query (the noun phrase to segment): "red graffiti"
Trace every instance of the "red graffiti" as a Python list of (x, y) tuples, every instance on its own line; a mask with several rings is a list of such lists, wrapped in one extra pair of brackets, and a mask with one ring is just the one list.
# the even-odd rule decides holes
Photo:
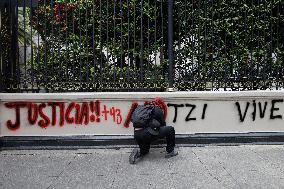
[(74, 122), (74, 118), (69, 116), (71, 115), (70, 114), (75, 107), (76, 104), (73, 102), (71, 103), (70, 103), (66, 110), (65, 117), (66, 122), (69, 124), (73, 124)]
[(117, 124), (121, 124), (122, 121), (121, 110), (114, 107), (111, 107), (109, 110), (105, 104), (102, 112), (103, 114), (103, 118), (104, 116), (105, 120), (108, 120), (109, 115), (111, 117), (112, 117), (114, 123), (115, 121)]
[[(100, 107), (100, 103), (97, 99), (97, 101), (85, 102), (81, 103), (81, 104), (73, 102), (69, 103), (66, 107), (64, 102), (56, 102), (42, 103), (38, 104), (31, 102), (13, 102), (5, 103), (5, 106), (10, 109), (15, 109), (15, 119), (14, 124), (11, 119), (6, 122), (7, 128), (11, 130), (15, 130), (19, 129), (21, 124), (21, 120), (20, 109), (26, 108), (28, 113), (27, 115), (27, 119), (30, 125), (34, 125), (36, 124), (42, 128), (46, 128), (51, 125), (52, 126), (59, 124), (60, 126), (64, 126), (65, 122), (69, 124), (82, 124), (87, 125), (91, 122), (100, 122), (100, 114), (101, 116)], [(119, 125), (122, 121), (121, 110), (117, 108), (112, 107), (109, 113), (113, 116), (115, 116), (114, 121)], [(50, 116), (46, 113), (49, 108), (51, 114)], [(57, 115), (59, 110), (59, 116)], [(56, 122), (59, 120), (59, 123)]]
[(95, 112), (97, 117), (96, 121), (99, 122), (100, 122), (100, 102), (98, 101), (95, 102), (95, 108), (96, 106)]
[[(89, 123), (100, 122), (102, 121), (101, 116), (103, 116), (105, 121), (110, 120), (119, 125), (123, 122), (123, 116), (120, 108), (113, 107), (107, 107), (106, 105), (102, 105), (102, 108), (99, 100), (94, 101), (86, 102), (79, 103), (71, 102), (67, 104), (63, 102), (34, 103), (32, 102), (13, 102), (5, 103), (5, 106), (10, 109), (15, 109), (15, 121), (9, 120), (6, 123), (7, 128), (11, 130), (16, 130), (20, 128), (21, 123), (21, 109), (26, 109), (28, 113), (27, 114), (27, 118), (29, 125), (37, 125), (40, 127), (45, 129), (50, 126), (54, 126), (58, 125), (62, 127), (65, 123), (70, 124), (84, 125), (88, 125)], [(124, 128), (128, 128), (131, 121), (131, 117), (138, 104), (137, 102), (133, 102), (123, 124)], [(165, 103), (160, 99), (156, 97), (155, 101), (147, 102), (144, 104), (155, 102), (154, 105), (158, 105), (163, 111), (166, 119), (167, 113), (167, 107)]]
[(57, 118), (57, 114), (56, 111), (58, 106), (60, 110), (60, 118), (59, 125), (62, 126), (64, 125), (64, 116), (65, 104), (62, 102), (51, 102), (47, 104), (49, 105), (47, 106), (51, 106), (52, 108), (52, 118), (51, 125), (54, 126), (56, 125)]
[(34, 103), (29, 103), (28, 108), (28, 120), (31, 125), (34, 125), (36, 123), (38, 116), (38, 105)]
[(23, 102), (12, 102), (10, 103), (5, 103), (5, 106), (10, 109), (13, 109), (14, 107), (16, 114), (16, 120), (14, 124), (13, 124), (11, 120), (9, 120), (7, 121), (7, 125), (8, 129), (12, 130), (16, 130), (20, 128), (20, 108), (23, 108), (27, 106), (27, 103)]
[(124, 127), (127, 128), (128, 128), (131, 120), (131, 117), (135, 109), (137, 108), (138, 104), (137, 102), (133, 102), (129, 111), (127, 115), (126, 119), (124, 123)]
[(90, 119), (91, 122), (96, 122), (94, 121), (99, 122), (100, 122), (100, 101), (92, 102), (94, 101), (90, 102), (90, 109), (93, 114), (95, 111), (96, 116), (94, 115), (91, 116)]
[(46, 108), (46, 104), (45, 103), (41, 103), (39, 106), (39, 114), (42, 119), (42, 121), (41, 119), (38, 123), (39, 126), (43, 128), (47, 128), (49, 126), (50, 122), (50, 120), (48, 116), (47, 117), (43, 111), (44, 108)]

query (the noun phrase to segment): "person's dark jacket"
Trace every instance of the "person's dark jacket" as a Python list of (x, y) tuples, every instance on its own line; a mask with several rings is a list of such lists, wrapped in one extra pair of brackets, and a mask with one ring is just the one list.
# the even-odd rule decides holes
[(159, 128), (166, 125), (166, 124), (163, 112), (160, 108), (156, 107), (153, 110), (152, 114), (152, 118), (149, 123), (149, 127), (148, 125), (147, 129), (152, 135), (158, 135), (159, 133)]

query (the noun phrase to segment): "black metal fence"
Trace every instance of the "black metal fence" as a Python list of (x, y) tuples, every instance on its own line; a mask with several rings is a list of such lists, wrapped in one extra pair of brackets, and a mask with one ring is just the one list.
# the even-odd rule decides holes
[(0, 92), (57, 92), (80, 91), (164, 91), (170, 88), (185, 91), (190, 90), (273, 90), (282, 89), (284, 85), (284, 0), (234, 0), (230, 1), (220, 0), (112, 0), (0, 0)]

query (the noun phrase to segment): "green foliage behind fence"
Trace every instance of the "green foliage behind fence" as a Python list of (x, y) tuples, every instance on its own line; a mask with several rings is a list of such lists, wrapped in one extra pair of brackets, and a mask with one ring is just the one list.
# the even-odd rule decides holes
[(230, 1), (220, 0), (211, 0), (198, 1), (194, 0), (192, 1), (181, 1), (176, 3), (175, 12), (175, 18), (177, 18), (177, 25), (179, 37), (176, 41), (178, 48), (176, 55), (176, 86), (182, 90), (204, 90), (208, 82), (212, 82), (213, 88), (224, 87), (239, 89), (264, 89), (272, 87), (272, 82), (276, 80), (283, 82), (284, 50), (284, 0), (234, 0)]
[(66, 1), (44, 2), (33, 12), (32, 24), (43, 40), (38, 53), (33, 59), (34, 63), (32, 69), (33, 72), (37, 73), (37, 80), (46, 82), (47, 80), (55, 82), (77, 82), (108, 83), (111, 85), (121, 84), (127, 88), (145, 88), (149, 82), (154, 85), (162, 85), (165, 81), (164, 75), (160, 66), (154, 61), (150, 59), (150, 55), (161, 51), (164, 47), (163, 36), (163, 22), (161, 14), (161, 2), (145, 1), (141, 4), (140, 0), (118, 1), (109, 0), (105, 1), (84, 0), (80, 1), (71, 0)]
[[(168, 86), (169, 75), (168, 70), (168, 2), (164, 0), (41, 0), (37, 7), (24, 9), (18, 13), (21, 18), (25, 18), (25, 23), (20, 23), (18, 27), (33, 28), (29, 31), (39, 37), (35, 44), (28, 43), (32, 35), (28, 35), (25, 45), (33, 47), (31, 59), (26, 61), (18, 73), (20, 73), (18, 83), (20, 87), (24, 86), (24, 90), (30, 88), (46, 89), (48, 91), (96, 91), (125, 90), (164, 91)], [(282, 89), (284, 81), (284, 0), (234, 0), (230, 1), (222, 0), (175, 0), (174, 5), (174, 48), (174, 81), (174, 87), (180, 90), (223, 90)], [(10, 32), (2, 32), (6, 36)], [(1, 27), (2, 30), (10, 27)], [(5, 56), (10, 54), (6, 52)]]

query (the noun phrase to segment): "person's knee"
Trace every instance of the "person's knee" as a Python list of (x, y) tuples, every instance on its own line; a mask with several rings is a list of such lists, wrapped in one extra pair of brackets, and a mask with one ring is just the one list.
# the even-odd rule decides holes
[(140, 155), (143, 156), (149, 153), (150, 147), (146, 146), (139, 146), (140, 150)]
[(140, 148), (140, 155), (143, 156), (149, 153), (149, 149), (147, 149), (141, 150)]
[(169, 128), (169, 133), (171, 134), (175, 134), (175, 130), (174, 127), (170, 126), (168, 126)]
[(140, 143), (139, 146), (140, 150), (140, 154), (143, 155), (145, 155), (149, 153), (150, 148), (150, 144), (148, 143)]

